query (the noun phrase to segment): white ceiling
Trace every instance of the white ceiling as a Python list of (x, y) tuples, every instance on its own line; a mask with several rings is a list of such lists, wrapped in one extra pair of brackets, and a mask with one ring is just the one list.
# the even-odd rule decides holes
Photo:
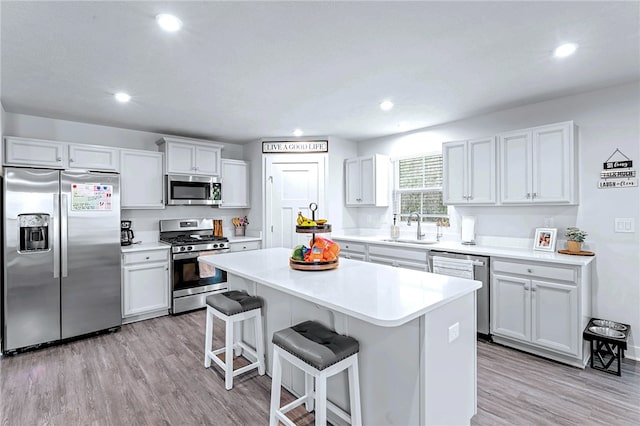
[[(1, 2), (1, 101), (6, 111), (162, 133), (240, 143), (263, 137), (290, 137), (294, 128), (302, 128), (306, 135), (330, 135), (357, 141), (443, 123), (486, 112), (636, 80), (640, 75), (640, 2), (199, 2)], [(159, 30), (154, 15), (167, 12), (178, 15), (184, 23), (183, 31), (171, 34)], [(566, 40), (581, 45), (574, 56), (560, 60), (551, 57), (551, 50)], [(133, 95), (130, 104), (118, 104), (111, 95), (122, 90)], [(395, 109), (384, 113), (377, 105), (385, 98), (395, 102)], [(407, 123), (408, 128), (398, 128), (399, 122)]]

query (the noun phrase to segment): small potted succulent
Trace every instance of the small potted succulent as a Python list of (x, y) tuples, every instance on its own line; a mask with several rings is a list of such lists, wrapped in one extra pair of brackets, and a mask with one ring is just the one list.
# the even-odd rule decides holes
[(567, 238), (567, 246), (569, 251), (574, 252), (580, 252), (582, 243), (585, 239), (588, 234), (584, 231), (583, 231), (576, 227), (568, 227), (566, 230), (565, 235)]

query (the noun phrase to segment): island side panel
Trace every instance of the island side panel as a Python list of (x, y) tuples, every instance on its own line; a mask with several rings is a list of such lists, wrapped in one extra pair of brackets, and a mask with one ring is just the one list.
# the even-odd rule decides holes
[[(359, 357), (361, 401), (363, 417), (363, 424), (388, 425), (416, 425), (420, 423), (420, 338), (421, 332), (420, 319), (416, 319), (398, 327), (381, 327), (328, 309), (229, 273), (228, 278), (229, 288), (235, 290), (245, 290), (264, 299), (263, 309), (265, 333), (267, 365), (267, 372), (271, 375), (273, 346), (271, 340), (274, 332), (306, 320), (316, 320), (334, 329), (338, 332), (354, 337), (360, 344), (360, 353)], [(346, 371), (330, 379), (328, 385), (329, 400), (345, 410), (349, 410), (348, 385)], [(284, 363), (283, 368), (283, 386), (299, 397), (304, 391), (304, 374)], [(252, 324), (245, 324), (244, 335), (249, 344), (253, 346)], [(342, 425), (341, 421), (330, 414), (329, 419), (333, 424)]]
[[(459, 425), (468, 424), (477, 410), (477, 370), (476, 293), (472, 292), (424, 315), (422, 342), (423, 340), (423, 389), (422, 393), (424, 412), (422, 416), (425, 425)], [(450, 329), (458, 324), (459, 336), (450, 342)]]

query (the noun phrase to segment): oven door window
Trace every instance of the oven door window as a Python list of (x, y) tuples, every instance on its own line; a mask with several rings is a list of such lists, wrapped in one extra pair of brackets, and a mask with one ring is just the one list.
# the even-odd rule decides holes
[(169, 184), (171, 185), (170, 198), (176, 200), (211, 200), (211, 195), (212, 187), (210, 183), (194, 182), (178, 182), (174, 181)]
[(217, 268), (204, 266), (201, 271), (201, 266), (196, 257), (185, 259), (178, 259), (173, 261), (173, 275), (174, 291), (179, 290), (222, 283), (227, 282), (227, 276), (226, 272)]

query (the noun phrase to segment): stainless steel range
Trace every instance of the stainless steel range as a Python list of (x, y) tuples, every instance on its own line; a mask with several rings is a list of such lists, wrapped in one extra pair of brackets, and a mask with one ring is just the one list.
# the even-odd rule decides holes
[(173, 219), (173, 220), (160, 220), (160, 240), (172, 245), (172, 258), (171, 267), (173, 300), (172, 307), (172, 314), (184, 312), (205, 307), (205, 300), (208, 295), (225, 291), (227, 290), (227, 276), (226, 272), (213, 267), (201, 266), (197, 260), (198, 256), (224, 253), (229, 251), (228, 238), (213, 235), (214, 228), (212, 219)]

